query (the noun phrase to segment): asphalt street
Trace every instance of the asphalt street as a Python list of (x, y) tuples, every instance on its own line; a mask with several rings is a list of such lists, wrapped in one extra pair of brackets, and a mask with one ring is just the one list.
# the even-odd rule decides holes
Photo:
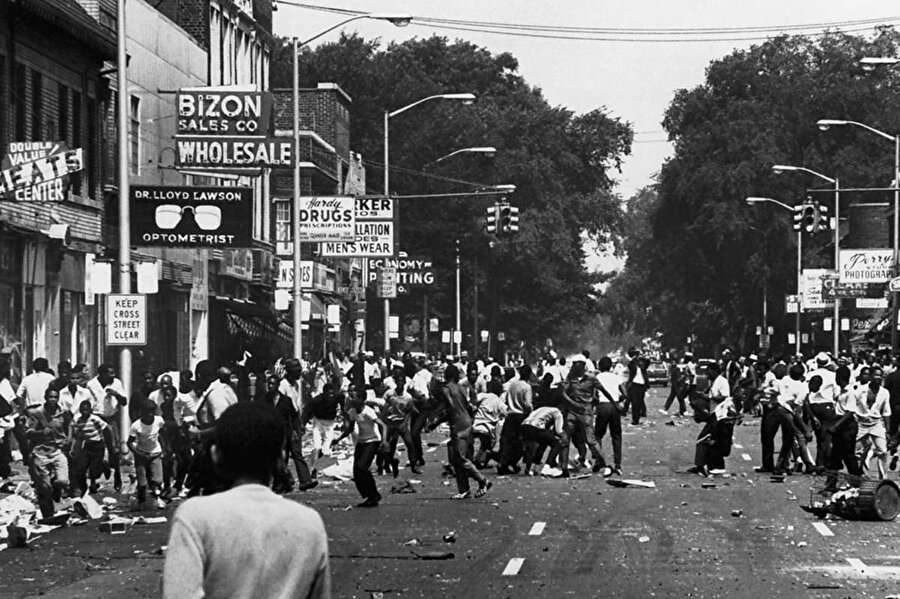
[[(329, 533), (334, 596), (362, 598), (439, 597), (774, 597), (883, 598), (900, 593), (900, 530), (895, 522), (855, 522), (829, 518), (822, 522), (801, 509), (817, 479), (796, 475), (779, 484), (752, 470), (759, 461), (758, 419), (736, 428), (734, 449), (727, 463), (730, 476), (707, 479), (687, 473), (699, 426), (689, 418), (673, 420), (657, 412), (667, 391), (654, 388), (648, 399), (648, 426), (624, 428), (624, 478), (653, 482), (656, 488), (616, 488), (597, 475), (569, 480), (488, 474), (494, 486), (484, 498), (453, 502), (454, 480), (442, 476), (446, 453), (439, 436), (432, 437), (422, 476), (401, 469), (400, 478), (378, 477), (383, 503), (375, 509), (361, 508), (352, 482), (325, 481), (314, 491), (289, 495), (319, 510)], [(169, 524), (134, 525), (123, 535), (102, 534), (92, 522), (81, 526), (57, 529), (32, 542), (29, 548), (0, 551), (0, 597), (144, 597), (158, 595)], [(391, 494), (390, 487), (411, 479), (415, 493)], [(148, 515), (170, 514), (177, 502), (165, 511)]]

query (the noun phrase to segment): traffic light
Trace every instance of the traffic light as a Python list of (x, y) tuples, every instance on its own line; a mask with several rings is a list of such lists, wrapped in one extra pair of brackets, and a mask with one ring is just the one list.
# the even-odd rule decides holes
[(495, 204), (487, 208), (487, 233), (495, 233), (498, 231), (499, 211), (499, 204)]
[(815, 204), (808, 202), (804, 202), (802, 209), (802, 215), (801, 220), (803, 228), (807, 233), (815, 233), (817, 229), (818, 217), (818, 213)]
[(508, 212), (507, 217), (505, 225), (505, 232), (512, 233), (518, 232), (519, 228), (519, 208), (514, 206), (508, 206)]
[(829, 216), (828, 206), (821, 204), (817, 201), (815, 203), (817, 214), (817, 231), (827, 231), (831, 229), (831, 222)]
[(796, 231), (801, 231), (803, 224), (803, 214), (806, 204), (804, 203), (793, 206), (793, 229)]

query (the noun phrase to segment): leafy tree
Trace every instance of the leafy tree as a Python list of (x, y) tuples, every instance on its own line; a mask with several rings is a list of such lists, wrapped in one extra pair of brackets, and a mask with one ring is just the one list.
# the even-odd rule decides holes
[[(500, 240), (484, 232), (484, 212), (498, 197), (490, 196), (400, 200), (400, 247), (411, 254), (432, 255), (436, 269), (436, 284), (428, 290), (431, 314), (451, 323), (454, 310), (456, 239), (460, 244), (464, 331), (488, 328), (507, 331), (512, 340), (529, 342), (554, 336), (570, 324), (590, 319), (597, 308), (595, 285), (600, 279), (586, 271), (584, 241), (604, 243), (621, 238), (624, 215), (614, 190), (614, 172), (630, 149), (633, 129), (601, 107), (581, 115), (550, 104), (518, 74), (518, 61), (509, 53), (494, 54), (473, 44), (436, 37), (392, 44), (382, 51), (380, 44), (354, 35), (302, 52), (300, 78), (302, 87), (326, 81), (338, 83), (352, 98), (351, 146), (365, 156), (370, 193), (382, 192), (383, 114), (431, 95), (471, 91), (479, 98), (473, 106), (460, 106), (458, 102), (433, 101), (400, 114), (390, 121), (391, 192), (400, 196), (469, 193), (478, 187), (461, 183), (468, 181), (485, 185), (514, 184), (517, 191), (506, 199), (520, 208), (520, 231)], [(291, 85), (290, 51), (274, 54), (271, 83), (274, 88)], [(437, 164), (433, 161), (462, 147), (493, 146), (499, 151), (491, 161), (475, 154), (463, 154)], [(415, 293), (394, 302), (401, 314), (421, 315), (422, 294)], [(380, 312), (371, 309), (373, 330), (379, 329)]]
[[(775, 38), (710, 63), (704, 84), (675, 93), (662, 122), (675, 146), (675, 155), (663, 165), (653, 199), (645, 192), (632, 202), (630, 218), (636, 219), (647, 232), (628, 240), (626, 269), (612, 283), (605, 297), (619, 328), (636, 327), (664, 332), (669, 343), (680, 346), (688, 334), (696, 334), (708, 348), (723, 343), (755, 347), (754, 328), (760, 322), (763, 293), (769, 298), (769, 323), (780, 323), (784, 308), (781, 298), (795, 290), (794, 258), (796, 250), (790, 214), (771, 205), (747, 206), (744, 201), (747, 196), (768, 196), (792, 204), (803, 199), (806, 187), (821, 187), (824, 182), (799, 173), (777, 176), (770, 169), (775, 163), (804, 166), (841, 180), (844, 187), (884, 186), (894, 160), (884, 140), (852, 126), (822, 134), (815, 124), (821, 118), (856, 120), (889, 132), (900, 132), (900, 101), (896, 93), (900, 80), (890, 69), (866, 75), (858, 64), (862, 56), (895, 56), (900, 36), (887, 28), (870, 40), (833, 32), (816, 39), (797, 36)], [(832, 267), (830, 240), (823, 236), (804, 239), (806, 266)], [(626, 304), (639, 290), (649, 310), (642, 321)], [(831, 195), (819, 196), (820, 201), (830, 202)]]

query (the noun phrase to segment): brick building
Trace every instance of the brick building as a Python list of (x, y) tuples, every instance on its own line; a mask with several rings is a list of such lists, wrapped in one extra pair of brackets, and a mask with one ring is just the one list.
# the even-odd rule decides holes
[[(57, 188), (48, 202), (48, 196), (7, 198), (0, 201), (0, 346), (12, 359), (15, 377), (36, 357), (46, 356), (54, 366), (61, 360), (95, 363), (102, 354), (97, 307), (85, 293), (85, 257), (103, 252), (104, 213), (103, 184), (110, 175), (108, 163), (104, 162), (103, 121), (111, 100), (103, 63), (116, 57), (115, 36), (93, 19), (76, 0), (0, 0), (0, 152), (6, 154), (13, 142), (63, 142), (70, 148), (82, 148), (85, 169), (68, 176), (65, 188)], [(69, 239), (50, 237), (51, 225), (68, 226)]]

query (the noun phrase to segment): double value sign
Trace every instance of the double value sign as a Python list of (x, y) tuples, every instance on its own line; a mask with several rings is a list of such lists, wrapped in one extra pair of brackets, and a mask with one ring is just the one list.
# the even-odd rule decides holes
[(0, 196), (5, 196), (8, 200), (35, 202), (60, 202), (65, 199), (70, 175), (83, 170), (84, 162), (82, 148), (70, 150), (64, 141), (36, 141), (34, 142), (13, 142), (9, 144), (8, 151), (0, 164)]
[(270, 137), (272, 105), (273, 101), (270, 93), (247, 91), (243, 92), (210, 88), (180, 90), (177, 95), (176, 165), (180, 167), (231, 168), (292, 167), (293, 141)]
[(132, 243), (139, 246), (230, 249), (251, 247), (253, 197), (251, 188), (229, 187), (177, 187), (132, 185), (130, 189), (131, 235)]

